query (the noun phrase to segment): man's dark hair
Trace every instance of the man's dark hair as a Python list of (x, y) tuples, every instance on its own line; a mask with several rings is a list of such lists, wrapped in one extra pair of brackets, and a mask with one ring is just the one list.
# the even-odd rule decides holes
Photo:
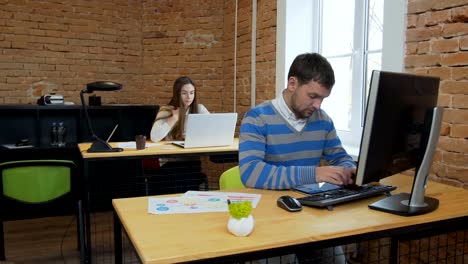
[(332, 88), (335, 82), (334, 72), (332, 67), (326, 58), (316, 53), (305, 53), (297, 56), (294, 60), (289, 70), (288, 79), (291, 77), (296, 77), (300, 85), (306, 84), (312, 80), (318, 83), (328, 89)]

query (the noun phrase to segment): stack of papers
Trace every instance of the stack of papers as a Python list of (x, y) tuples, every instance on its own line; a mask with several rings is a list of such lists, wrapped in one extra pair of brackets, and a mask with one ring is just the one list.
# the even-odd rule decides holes
[[(136, 149), (136, 142), (134, 141), (130, 141), (128, 142), (121, 142), (117, 143), (117, 145), (119, 148), (130, 149)], [(152, 143), (146, 142), (145, 147), (149, 147), (161, 145), (162, 144), (156, 143)]]
[(160, 198), (148, 198), (148, 213), (155, 214), (165, 214), (188, 213), (222, 212), (228, 212), (228, 204), (227, 202), (228, 198), (231, 202), (250, 201), (254, 209), (260, 201), (261, 195), (259, 194), (226, 192), (212, 192), (192, 191), (188, 191), (181, 196)]

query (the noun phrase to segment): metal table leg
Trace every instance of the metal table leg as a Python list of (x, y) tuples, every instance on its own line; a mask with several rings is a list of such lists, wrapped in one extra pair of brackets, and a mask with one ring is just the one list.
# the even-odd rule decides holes
[(114, 209), (113, 216), (114, 236), (114, 250), (115, 264), (121, 264), (122, 262), (122, 235), (121, 228), (122, 228), (120, 220), (117, 214)]

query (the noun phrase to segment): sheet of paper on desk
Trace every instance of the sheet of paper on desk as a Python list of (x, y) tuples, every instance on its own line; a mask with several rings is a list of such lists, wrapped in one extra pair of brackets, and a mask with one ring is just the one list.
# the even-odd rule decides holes
[(218, 192), (211, 192), (189, 191), (184, 194), (185, 195), (175, 197), (155, 198), (148, 198), (148, 213), (155, 214), (166, 214), (189, 213), (220, 212), (228, 212), (227, 199), (229, 199), (234, 202), (239, 201), (250, 200), (254, 209), (262, 196), (258, 194), (242, 193)]
[(199, 191), (187, 191), (184, 195), (184, 196), (193, 197), (199, 196), (200, 197), (216, 197), (218, 198), (227, 200), (228, 199), (232, 202), (236, 202), (248, 200), (251, 201), (253, 209), (254, 207), (255, 209), (262, 195), (258, 194), (245, 193), (225, 192), (221, 192)]
[[(128, 149), (136, 149), (136, 142), (134, 141), (130, 141), (128, 142), (121, 142), (117, 143), (117, 146), (121, 148)], [(146, 147), (150, 147), (160, 145), (159, 143), (146, 143), (145, 145)]]
[(181, 196), (177, 197), (155, 198), (148, 198), (148, 213), (155, 214), (166, 214), (189, 213), (217, 212), (227, 212), (227, 205), (226, 201), (217, 198), (209, 197), (188, 197)]

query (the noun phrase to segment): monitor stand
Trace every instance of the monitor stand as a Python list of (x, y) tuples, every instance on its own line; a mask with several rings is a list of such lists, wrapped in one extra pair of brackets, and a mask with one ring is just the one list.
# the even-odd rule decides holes
[(410, 216), (423, 214), (431, 212), (438, 208), (439, 202), (437, 199), (429, 197), (424, 197), (424, 205), (420, 206), (410, 206), (409, 203), (412, 194), (406, 193), (398, 193), (400, 194), (393, 195), (373, 203), (369, 205), (369, 208), (389, 213), (405, 216)]
[(425, 196), (426, 183), (432, 163), (438, 140), (440, 133), (440, 129), (442, 117), (443, 109), (442, 107), (435, 107), (433, 111), (431, 127), (429, 138), (421, 165), (417, 171), (416, 176), (413, 182), (412, 193), (402, 193), (385, 198), (369, 205), (369, 208), (394, 214), (406, 216), (418, 215), (431, 212), (437, 209), (439, 202), (437, 199)]

